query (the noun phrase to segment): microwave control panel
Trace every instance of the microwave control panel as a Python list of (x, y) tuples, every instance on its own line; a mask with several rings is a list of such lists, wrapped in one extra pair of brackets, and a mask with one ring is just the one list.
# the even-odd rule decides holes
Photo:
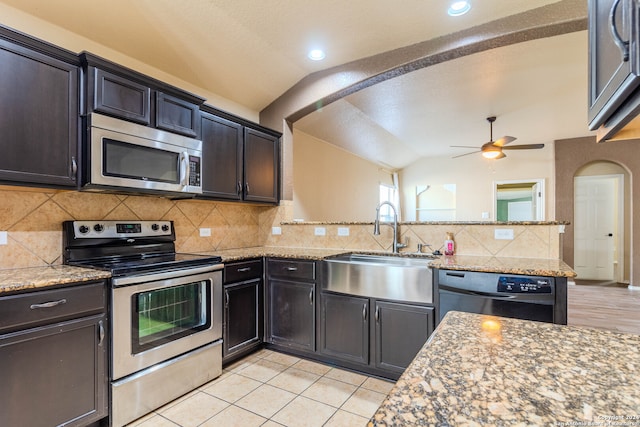
[(201, 158), (196, 156), (189, 156), (189, 166), (190, 170), (189, 177), (189, 186), (200, 187), (201, 185), (201, 168), (200, 166)]

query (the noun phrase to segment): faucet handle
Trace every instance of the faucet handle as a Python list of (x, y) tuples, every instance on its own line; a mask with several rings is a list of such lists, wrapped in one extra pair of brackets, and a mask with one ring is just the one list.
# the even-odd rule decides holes
[(409, 238), (407, 237), (405, 237), (405, 242), (403, 243), (397, 243), (397, 246), (396, 246), (398, 249), (405, 248), (409, 245)]

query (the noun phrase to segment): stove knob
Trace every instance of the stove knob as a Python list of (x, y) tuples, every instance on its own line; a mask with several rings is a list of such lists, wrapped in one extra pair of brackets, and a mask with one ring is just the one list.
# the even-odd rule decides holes
[(165, 232), (169, 231), (169, 226), (167, 224), (163, 224), (165, 225), (162, 225), (162, 230)]
[(155, 223), (151, 225), (151, 229), (154, 231), (158, 231), (159, 227), (157, 223), (156, 225)]
[(104, 229), (104, 225), (100, 224), (95, 224), (93, 228), (95, 231), (95, 232), (99, 233), (103, 231)]
[(89, 232), (89, 227), (85, 226), (87, 225), (82, 225), (80, 226), (79, 226), (78, 230), (81, 234), (85, 234)]

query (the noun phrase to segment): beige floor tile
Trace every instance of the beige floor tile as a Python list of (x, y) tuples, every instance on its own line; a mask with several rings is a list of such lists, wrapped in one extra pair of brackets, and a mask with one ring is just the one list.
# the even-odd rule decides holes
[(245, 359), (241, 359), (228, 365), (223, 368), (223, 374), (226, 373), (236, 373), (255, 363), (255, 361), (250, 361)]
[(300, 394), (320, 378), (320, 375), (305, 371), (293, 368), (290, 368), (279, 374), (268, 382), (268, 384), (278, 387), (296, 394)]
[(337, 368), (333, 368), (325, 374), (325, 378), (326, 377), (334, 379), (351, 384), (358, 386), (364, 383), (368, 376)]
[(301, 360), (300, 358), (282, 353), (273, 352), (273, 353), (263, 358), (267, 360), (278, 363), (288, 366), (292, 366), (293, 365)]
[(260, 386), (262, 383), (251, 378), (236, 374), (232, 374), (219, 381), (215, 381), (206, 387), (202, 388), (202, 391), (230, 403), (234, 403), (235, 402)]
[(190, 392), (189, 392), (182, 396), (177, 398), (170, 402), (169, 402), (155, 411), (155, 412), (160, 413), (164, 412), (169, 409), (169, 408), (182, 402), (199, 393), (199, 389), (198, 391), (197, 389)]
[(228, 403), (202, 392), (198, 393), (167, 409), (162, 411), (161, 415), (166, 418), (183, 427), (196, 427), (230, 405)]
[(236, 402), (237, 406), (260, 415), (266, 418), (271, 417), (296, 397), (296, 395), (287, 391), (266, 384), (261, 386)]
[(361, 386), (363, 388), (385, 394), (388, 394), (396, 383), (388, 380), (377, 379), (379, 378), (368, 377)]
[(304, 396), (335, 407), (339, 407), (356, 391), (357, 387), (347, 383), (324, 377), (322, 377), (301, 394)]
[(237, 372), (239, 374), (262, 382), (266, 382), (285, 370), (287, 369), (287, 366), (267, 360), (262, 359), (254, 363)]
[(360, 388), (342, 405), (341, 409), (368, 418), (372, 417), (387, 395), (362, 388)]
[(274, 422), (274, 421), (269, 420), (260, 427), (282, 427), (282, 424)]
[(272, 417), (273, 421), (280, 423), (289, 427), (320, 427), (336, 412), (336, 408), (317, 401), (300, 396), (298, 396), (291, 402)]
[(369, 419), (352, 413), (341, 410), (338, 410), (328, 421), (323, 427), (364, 427), (367, 423)]
[(232, 405), (222, 411), (202, 424), (201, 427), (257, 427), (262, 425), (267, 420), (261, 416)]
[(332, 368), (329, 366), (319, 363), (307, 360), (302, 359), (293, 366), (294, 368), (302, 370), (313, 373), (319, 375), (323, 375), (330, 371)]
[(178, 425), (161, 416), (155, 413), (151, 413), (141, 418), (127, 425), (127, 427), (176, 427)]

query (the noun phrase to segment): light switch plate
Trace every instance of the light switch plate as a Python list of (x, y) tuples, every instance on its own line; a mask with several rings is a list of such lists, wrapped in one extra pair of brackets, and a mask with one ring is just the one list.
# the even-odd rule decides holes
[(8, 235), (7, 231), (0, 231), (0, 245), (7, 245), (8, 241)]
[(326, 234), (326, 228), (324, 227), (315, 227), (315, 232), (313, 233), (317, 236), (325, 236)]
[(349, 227), (339, 227), (337, 233), (338, 236), (349, 236), (350, 232), (350, 231)]
[(481, 218), (484, 220), (489, 219), (490, 217), (490, 216), (489, 212), (482, 212), (481, 214)]
[(494, 238), (497, 240), (513, 240), (514, 238), (514, 234), (513, 229), (495, 229), (494, 234)]
[(282, 234), (282, 230), (281, 227), (275, 226), (273, 227), (272, 228), (272, 235), (280, 235)]
[(210, 237), (211, 235), (211, 229), (209, 228), (200, 228), (199, 231), (200, 237)]

